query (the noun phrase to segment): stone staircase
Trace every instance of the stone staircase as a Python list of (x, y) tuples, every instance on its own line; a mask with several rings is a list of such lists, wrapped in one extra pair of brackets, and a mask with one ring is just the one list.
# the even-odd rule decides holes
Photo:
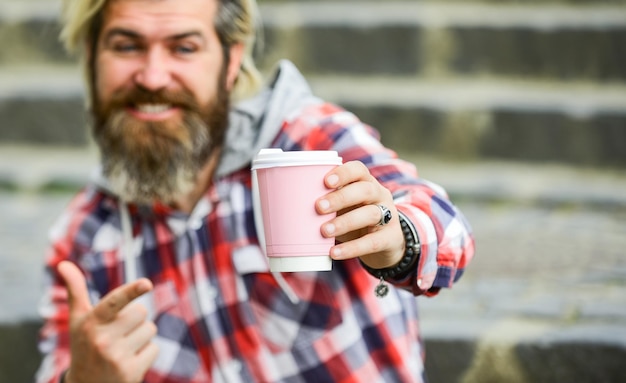
[[(257, 57), (266, 72), (279, 57), (292, 59), (308, 77), (317, 93), (354, 111), (364, 120), (382, 131), (384, 142), (399, 150), (466, 160), (490, 158), (560, 162), (577, 165), (626, 167), (626, 56), (626, 0), (524, 1), (503, 0), (487, 2), (415, 1), (296, 1), (260, 0), (264, 27), (264, 45)], [(59, 0), (3, 0), (0, 8), (0, 142), (54, 145), (86, 145), (88, 140), (84, 127), (81, 77), (74, 60), (66, 55), (57, 40)]]
[[(626, 161), (626, 0), (508, 0), (476, 1), (260, 0), (264, 31), (264, 46), (257, 54), (265, 73), (280, 58), (289, 58), (299, 66), (319, 95), (346, 107), (380, 130), (386, 144), (410, 155), (435, 157), (447, 164), (436, 170), (450, 185), (469, 177), (458, 190), (466, 191), (482, 175), (495, 178), (507, 173), (526, 175), (523, 182), (513, 175), (497, 184), (494, 179), (481, 181), (491, 193), (504, 185), (506, 193), (524, 193), (532, 182), (547, 186), (553, 171), (534, 181), (530, 175), (550, 161), (552, 166), (608, 168), (622, 174)], [(598, 333), (617, 342), (586, 339), (588, 332), (549, 339), (532, 336), (502, 344), (500, 334), (518, 326), (505, 327), (491, 339), (477, 341), (478, 327), (493, 325), (485, 319), (485, 307), (499, 307), (498, 319), (517, 309), (525, 317), (541, 314), (554, 328), (572, 331), (570, 313), (558, 321), (543, 312), (561, 308), (561, 301), (577, 302), (579, 291), (589, 293), (589, 287), (536, 288), (542, 295), (529, 310), (504, 289), (493, 288), (490, 272), (509, 238), (489, 214), (502, 210), (478, 207), (472, 211), (481, 253), (476, 270), (484, 270), (484, 275), (463, 281), (468, 288), (452, 289), (452, 294), (423, 302), (429, 370), (432, 382), (550, 382), (554, 381), (603, 382), (625, 381), (626, 339), (623, 334), (623, 280), (614, 276), (613, 294), (606, 297), (604, 284), (597, 288), (606, 312), (614, 309), (607, 328), (602, 321)], [(0, 0), (0, 163), (9, 144), (54, 153), (56, 148), (86, 148), (91, 145), (85, 126), (81, 73), (74, 59), (66, 55), (57, 40), (59, 0)], [(39, 321), (26, 314), (21, 322), (0, 322), (0, 381), (29, 381), (39, 361), (34, 346)], [(530, 252), (536, 247), (555, 248), (554, 243), (570, 243), (567, 258), (577, 248), (590, 248), (579, 226), (568, 226), (557, 240), (548, 235), (556, 229), (546, 223), (535, 230), (549, 229), (538, 246), (536, 232), (515, 231), (521, 222), (532, 222), (534, 216), (551, 217), (555, 212), (521, 210), (507, 218), (518, 244)], [(470, 174), (448, 164), (447, 159), (472, 163), (487, 160), (519, 160), (532, 166), (496, 170), (482, 167)], [(606, 202), (605, 189), (611, 189), (620, 200), (605, 210), (619, 210), (623, 214), (622, 183), (615, 183), (610, 176), (605, 183), (594, 182), (593, 196), (602, 195), (590, 211)], [(623, 221), (614, 218), (608, 232), (616, 238), (613, 242), (601, 240), (614, 255), (623, 244)], [(453, 312), (460, 302), (465, 314), (456, 326), (440, 320)], [(577, 192), (577, 177), (554, 189), (558, 195)], [(46, 198), (32, 209), (39, 214), (51, 203)], [(602, 264), (611, 269), (621, 258), (616, 255)], [(541, 275), (541, 282), (555, 284), (556, 277)], [(571, 229), (579, 229), (579, 235), (571, 236)], [(509, 276), (504, 265), (500, 276)], [(535, 253), (537, 259), (551, 255)], [(20, 227), (31, 225), (26, 218)], [(513, 361), (512, 352), (522, 355)], [(483, 222), (474, 218), (486, 214)], [(52, 209), (60, 212), (61, 202)], [(571, 295), (561, 296), (566, 289)]]
[(277, 55), (290, 57), (309, 75), (319, 93), (346, 106), (381, 130), (387, 143), (396, 148), (465, 159), (493, 157), (593, 165), (626, 165), (626, 67), (622, 64), (626, 58), (626, 7), (615, 2), (587, 1), (574, 6), (567, 3), (495, 1), (489, 3), (432, 1), (308, 2), (273, 3), (265, 7), (264, 17), (268, 27), (266, 35), (270, 61)]

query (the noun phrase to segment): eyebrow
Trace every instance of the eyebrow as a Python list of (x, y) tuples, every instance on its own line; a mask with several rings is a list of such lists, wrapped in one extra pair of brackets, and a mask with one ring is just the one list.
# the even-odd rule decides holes
[(197, 37), (204, 41), (205, 40), (204, 36), (201, 32), (196, 30), (192, 30), (192, 31), (185, 32), (168, 37), (168, 40), (179, 40), (191, 37)]
[(116, 27), (118, 28), (113, 28), (106, 33), (103, 40), (106, 43), (112, 38), (117, 36), (118, 35), (131, 38), (141, 38), (140, 34), (134, 31), (128, 29), (122, 28)]
[[(106, 43), (112, 38), (119, 35), (126, 37), (135, 39), (139, 39), (143, 38), (143, 35), (139, 33), (129, 29), (119, 27), (115, 27), (108, 31), (105, 36), (103, 41)], [(204, 41), (205, 41), (204, 35), (200, 31), (194, 30), (183, 32), (184, 33), (175, 34), (166, 38), (168, 40), (176, 41), (191, 37), (197, 37)]]

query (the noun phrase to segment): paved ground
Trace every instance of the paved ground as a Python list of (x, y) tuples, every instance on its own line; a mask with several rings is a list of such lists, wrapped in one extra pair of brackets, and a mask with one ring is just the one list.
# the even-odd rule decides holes
[[(597, 343), (626, 349), (626, 196), (626, 172), (617, 170), (577, 169), (557, 165), (490, 162), (464, 164), (425, 158), (413, 158), (424, 176), (441, 184), (453, 195), (473, 226), (477, 241), (477, 257), (455, 289), (442, 292), (436, 299), (421, 299), (424, 336), (428, 339), (468, 340), (474, 342), (516, 343), (520, 342), (565, 340)], [(93, 151), (0, 147), (0, 255), (0, 325), (37, 319), (36, 307), (41, 279), (41, 266), (48, 228), (71, 196), (68, 192), (88, 176), (96, 161)]]

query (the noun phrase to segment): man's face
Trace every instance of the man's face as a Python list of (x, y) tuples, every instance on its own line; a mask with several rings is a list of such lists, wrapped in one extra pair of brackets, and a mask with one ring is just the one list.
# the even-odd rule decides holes
[(104, 12), (102, 28), (94, 51), (94, 135), (101, 149), (104, 171), (114, 190), (125, 200), (144, 203), (159, 201), (169, 203), (192, 188), (197, 173), (213, 150), (222, 144), (228, 113), (228, 92), (234, 80), (233, 71), (226, 65), (222, 47), (214, 28), (214, 18), (217, 8), (217, 0), (110, 0)]

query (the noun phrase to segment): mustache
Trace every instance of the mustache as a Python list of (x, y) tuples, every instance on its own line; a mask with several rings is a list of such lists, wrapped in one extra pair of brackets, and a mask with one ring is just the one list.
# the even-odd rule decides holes
[(186, 110), (197, 112), (202, 110), (192, 93), (185, 89), (175, 90), (164, 89), (156, 91), (152, 91), (139, 87), (131, 87), (133, 88), (118, 91), (112, 95), (111, 99), (105, 105), (99, 102), (95, 104), (98, 105), (97, 115), (105, 116), (117, 110), (140, 104), (166, 104)]

